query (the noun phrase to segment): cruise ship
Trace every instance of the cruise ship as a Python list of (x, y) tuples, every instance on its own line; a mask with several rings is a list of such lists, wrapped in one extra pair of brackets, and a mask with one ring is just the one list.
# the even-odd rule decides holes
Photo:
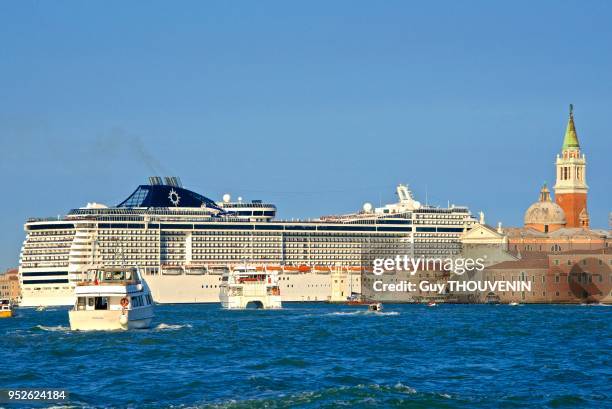
[(462, 251), (459, 236), (476, 223), (468, 208), (454, 205), (445, 208), (423, 205), (415, 199), (406, 185), (397, 186), (398, 202), (377, 208), (366, 202), (361, 210), (350, 214), (322, 217), (312, 220), (276, 220), (276, 206), (259, 200), (245, 201), (240, 198), (234, 202), (228, 193), (218, 202), (183, 187), (177, 177), (151, 177), (148, 184), (139, 185), (132, 194), (115, 207), (90, 202), (84, 207), (71, 210), (64, 217), (28, 219), (24, 227), (26, 235), (21, 251), (19, 270), (22, 289), (21, 306), (74, 305), (74, 285), (91, 266), (136, 266), (142, 271), (156, 303), (186, 303), (219, 302), (219, 289), (223, 273), (233, 266), (246, 263), (278, 270), (282, 301), (344, 301), (351, 295), (360, 291), (361, 269), (364, 264), (364, 255), (374, 248), (391, 254), (410, 249), (412, 255), (429, 257), (456, 256)]

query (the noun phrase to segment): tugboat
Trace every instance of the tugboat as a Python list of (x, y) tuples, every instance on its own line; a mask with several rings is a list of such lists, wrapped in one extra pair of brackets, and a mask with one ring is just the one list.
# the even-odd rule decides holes
[(233, 268), (223, 274), (219, 297), (223, 308), (228, 309), (245, 309), (251, 307), (266, 309), (280, 309), (282, 306), (278, 276), (277, 271), (270, 271), (253, 266), (242, 265)]
[(11, 301), (8, 299), (0, 299), (0, 318), (9, 318), (13, 316), (13, 312), (12, 305)]
[(69, 313), (70, 326), (72, 330), (120, 330), (149, 328), (154, 315), (152, 297), (148, 287), (137, 268), (129, 267), (106, 267), (104, 268), (92, 268), (86, 272), (86, 278), (82, 281), (77, 283), (75, 290), (76, 302), (73, 308)]

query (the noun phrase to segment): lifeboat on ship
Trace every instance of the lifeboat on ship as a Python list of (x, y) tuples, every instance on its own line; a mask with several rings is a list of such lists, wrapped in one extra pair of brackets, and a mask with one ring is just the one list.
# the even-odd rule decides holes
[(331, 273), (331, 269), (329, 266), (315, 265), (314, 268), (315, 273), (320, 274), (327, 274)]
[(222, 275), (229, 271), (230, 271), (229, 267), (225, 265), (208, 265), (207, 268), (208, 273), (212, 275)]
[(190, 264), (186, 265), (185, 266), (185, 274), (190, 275), (204, 275), (208, 273), (206, 265)]
[(162, 275), (182, 275), (183, 273), (183, 269), (181, 266), (173, 265), (161, 265), (161, 271)]
[(307, 273), (311, 271), (311, 267), (307, 265), (300, 265), (298, 268), (300, 273)]
[(297, 266), (284, 266), (283, 268), (283, 272), (287, 274), (296, 274), (300, 273), (300, 268)]

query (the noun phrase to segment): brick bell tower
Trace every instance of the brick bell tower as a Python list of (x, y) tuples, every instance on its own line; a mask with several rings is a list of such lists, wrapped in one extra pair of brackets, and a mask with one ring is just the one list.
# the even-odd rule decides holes
[(586, 183), (586, 159), (584, 154), (581, 154), (580, 147), (575, 127), (573, 115), (573, 107), (571, 104), (568, 122), (563, 143), (561, 155), (557, 155), (556, 164), (557, 176), (554, 188), (555, 194), (555, 201), (564, 211), (567, 223), (565, 227), (589, 227), (589, 217), (587, 209), (587, 199), (588, 187)]

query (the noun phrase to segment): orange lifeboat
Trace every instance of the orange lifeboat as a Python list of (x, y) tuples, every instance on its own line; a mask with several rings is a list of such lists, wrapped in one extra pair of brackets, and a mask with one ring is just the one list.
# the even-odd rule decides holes
[(316, 265), (314, 267), (314, 271), (317, 273), (330, 273), (331, 271), (330, 267), (326, 266)]
[(278, 265), (268, 265), (270, 266), (266, 266), (266, 270), (269, 271), (282, 271), (282, 267)]
[(309, 266), (305, 265), (301, 265), (298, 267), (299, 271), (299, 272), (303, 273), (310, 272), (311, 270), (311, 268)]
[(300, 272), (299, 267), (295, 266), (284, 266), (283, 269), (284, 272), (289, 273), (295, 273)]

